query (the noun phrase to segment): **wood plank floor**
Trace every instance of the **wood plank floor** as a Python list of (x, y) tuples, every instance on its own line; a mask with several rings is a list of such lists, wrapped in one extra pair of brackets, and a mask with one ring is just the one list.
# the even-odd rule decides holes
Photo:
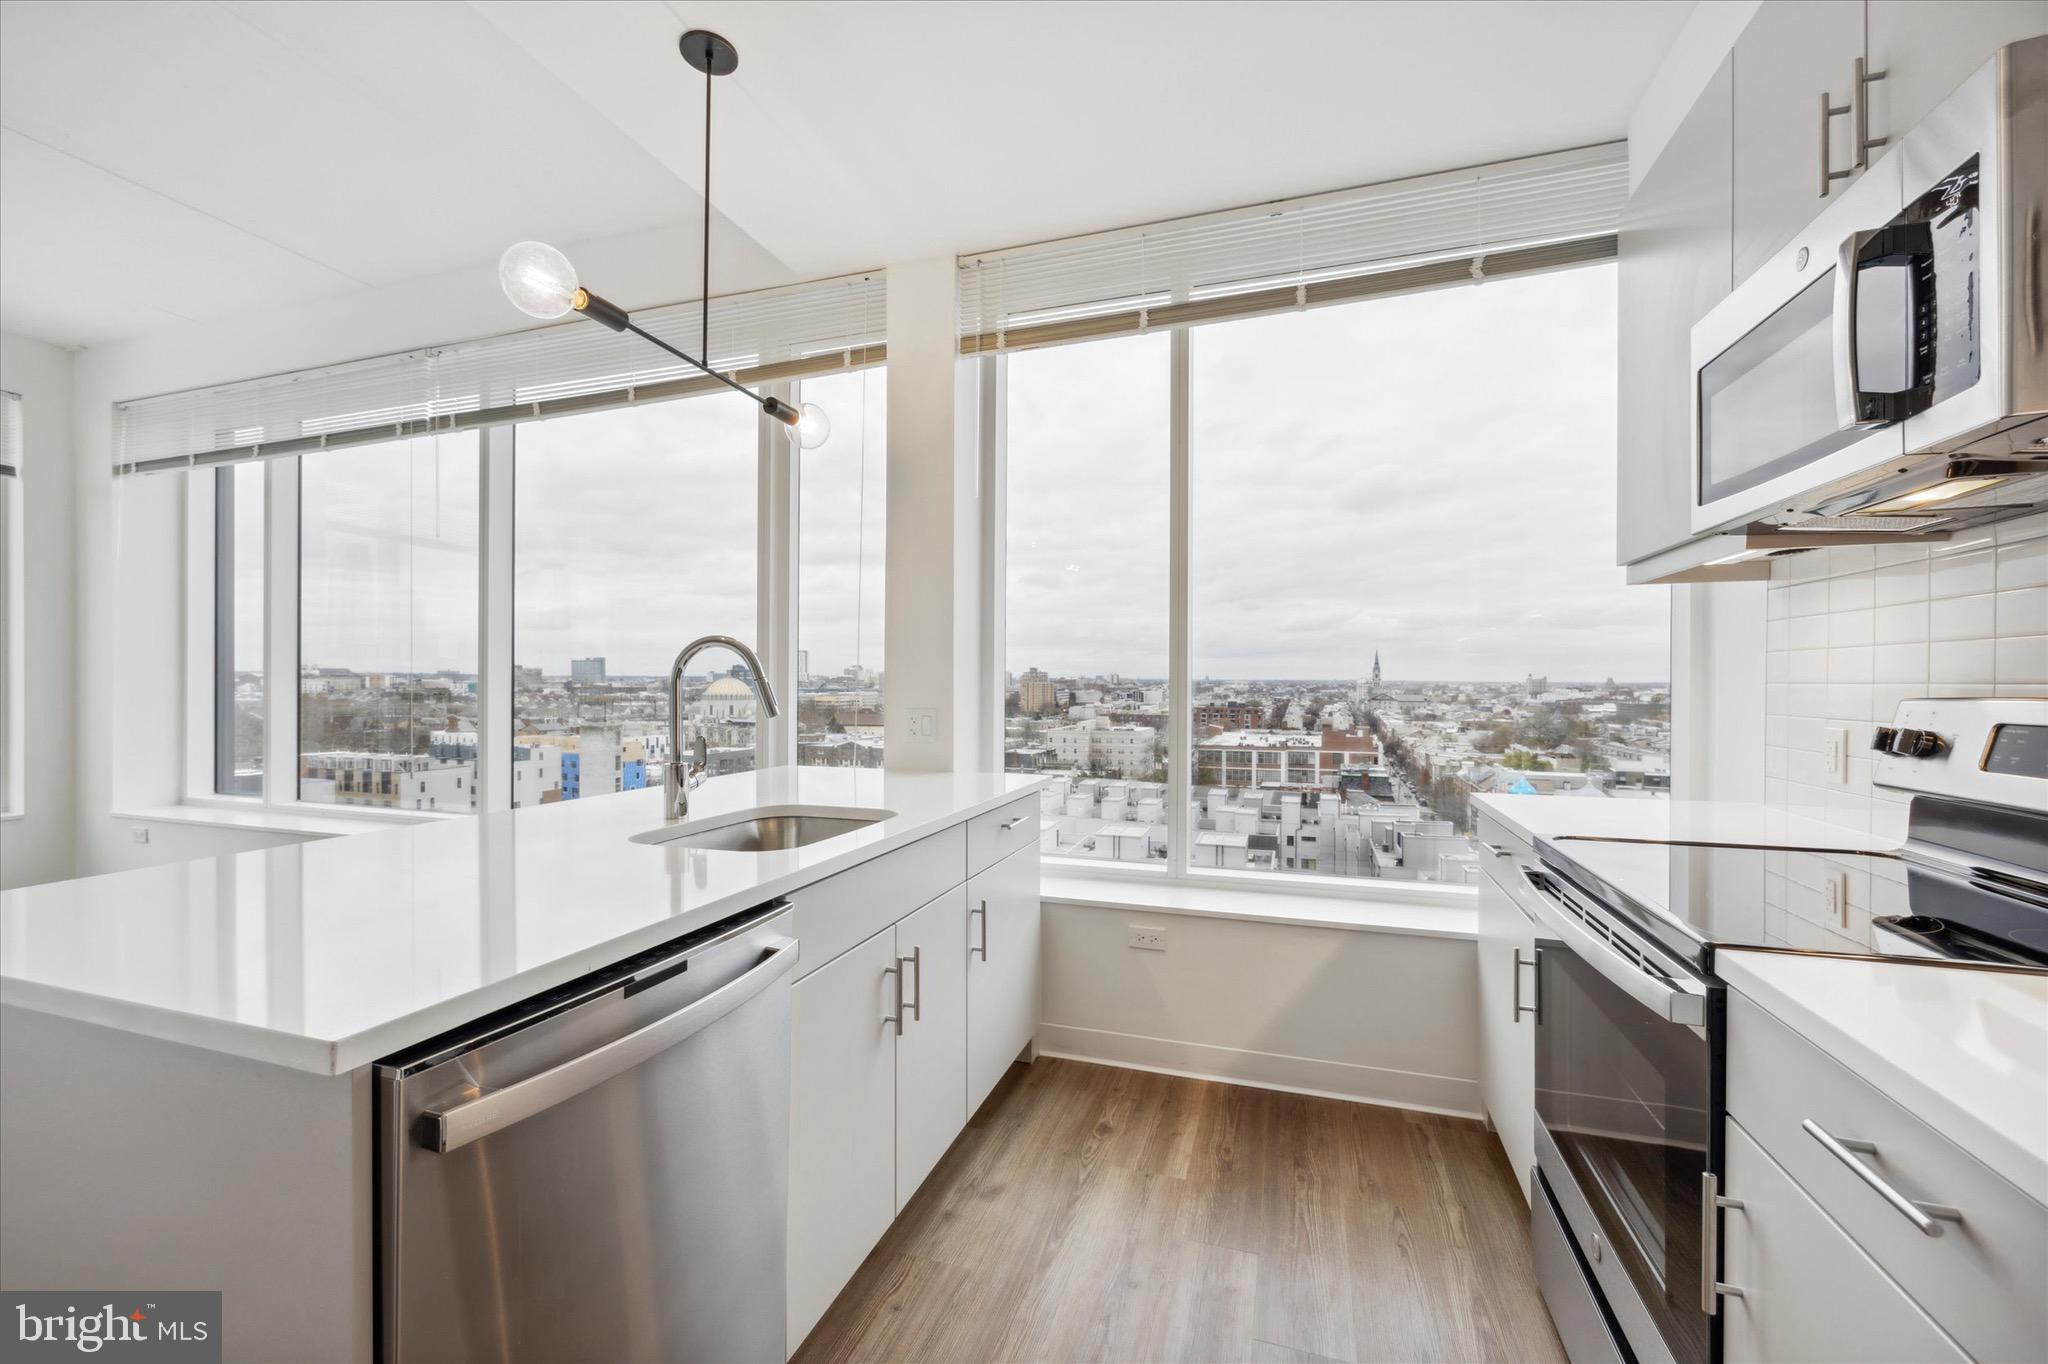
[(1012, 1070), (805, 1342), (800, 1364), (834, 1361), (1168, 1361), (1267, 1362), (1563, 1361), (1563, 1353), (1535, 1284), (1527, 1250), (1527, 1210), (1496, 1140), (1476, 1122), (1041, 1057)]

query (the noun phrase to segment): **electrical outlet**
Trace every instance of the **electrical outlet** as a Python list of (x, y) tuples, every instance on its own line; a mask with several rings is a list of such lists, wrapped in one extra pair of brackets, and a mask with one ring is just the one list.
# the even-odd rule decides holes
[(1834, 783), (1846, 785), (1848, 780), (1848, 729), (1841, 727), (1828, 727), (1823, 730), (1825, 759), (1828, 776)]
[(1166, 950), (1166, 930), (1162, 928), (1148, 927), (1132, 924), (1127, 926), (1127, 946), (1132, 949), (1163, 952)]
[(147, 844), (150, 840), (150, 829), (146, 826), (133, 826), (130, 833), (131, 842), (135, 844)]
[(1825, 886), (1828, 916), (1845, 929), (1849, 924), (1849, 878), (1847, 872), (1837, 872), (1828, 876)]
[(911, 737), (922, 739), (936, 739), (936, 711), (928, 709), (911, 709), (907, 714)]

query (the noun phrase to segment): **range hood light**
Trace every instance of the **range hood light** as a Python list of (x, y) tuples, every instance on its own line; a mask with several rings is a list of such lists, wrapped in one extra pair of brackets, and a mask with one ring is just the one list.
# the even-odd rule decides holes
[(1770, 552), (1765, 549), (1746, 549), (1717, 558), (1705, 561), (1704, 567), (1727, 565), (1762, 556)]
[(1881, 515), (1911, 512), (1935, 503), (1944, 502), (2002, 482), (2004, 477), (1995, 475), (1951, 478), (1858, 510), (1860, 515)]

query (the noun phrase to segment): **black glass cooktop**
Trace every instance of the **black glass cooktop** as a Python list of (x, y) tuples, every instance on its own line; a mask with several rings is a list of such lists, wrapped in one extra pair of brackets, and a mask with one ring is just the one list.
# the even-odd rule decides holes
[(1538, 843), (1544, 863), (1591, 899), (1633, 920), (1680, 956), (1709, 971), (1718, 945), (1845, 954), (1915, 956), (2048, 970), (2048, 896), (2037, 882), (1954, 868), (1913, 855), (1820, 848), (1763, 848), (1564, 837)]

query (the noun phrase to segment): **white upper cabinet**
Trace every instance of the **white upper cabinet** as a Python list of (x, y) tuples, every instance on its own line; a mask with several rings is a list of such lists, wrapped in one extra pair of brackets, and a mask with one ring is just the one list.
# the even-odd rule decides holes
[[(1738, 284), (1803, 228), (1822, 207), (1821, 177), (1830, 171), (1856, 171), (1854, 62), (1864, 55), (1862, 0), (1777, 0), (1765, 3), (1737, 40), (1733, 55), (1733, 280)], [(1823, 96), (1831, 107), (1848, 111), (1825, 119), (1821, 114)], [(1838, 178), (1827, 186), (1829, 196), (1847, 182)]]
[(1925, 0), (1869, 0), (1867, 16), (1868, 65), (1874, 71), (1886, 72), (1885, 78), (1870, 85), (1870, 135), (1894, 139), (1908, 131), (2001, 47), (2048, 31), (2048, 0), (1973, 0), (1969, 3), (1929, 3)]
[(1618, 232), (1618, 285), (1617, 562), (1630, 563), (1690, 539), (1690, 327), (1731, 290), (1730, 181), (1732, 62), (1724, 61), (1631, 196)]

